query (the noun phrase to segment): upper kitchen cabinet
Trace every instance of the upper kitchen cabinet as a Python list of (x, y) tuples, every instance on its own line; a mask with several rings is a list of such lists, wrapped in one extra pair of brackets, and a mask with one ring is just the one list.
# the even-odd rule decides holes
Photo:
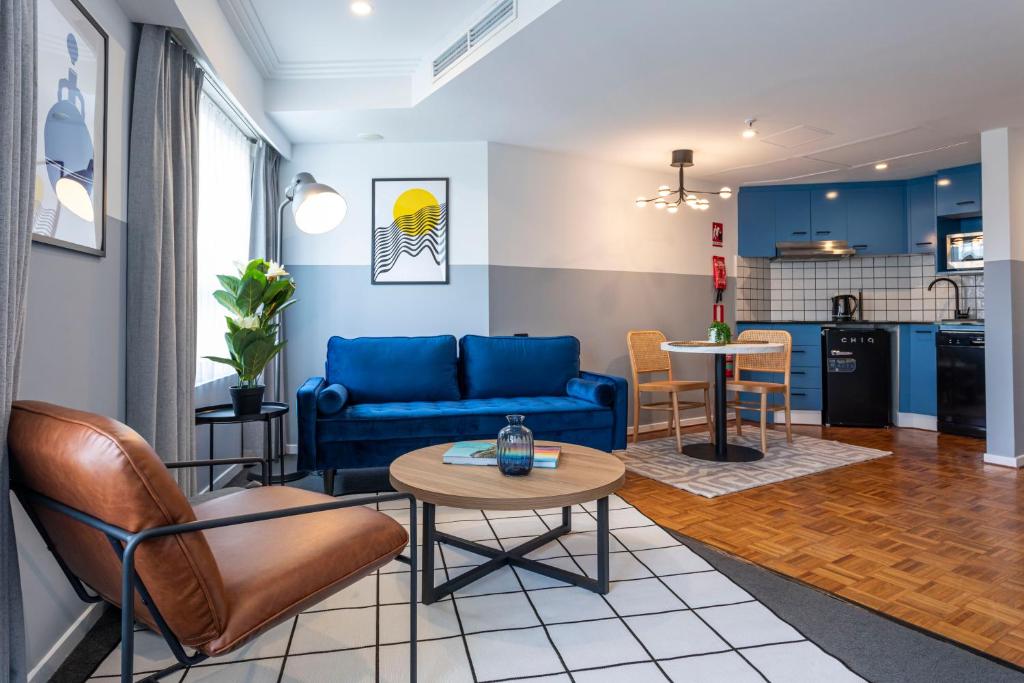
[(846, 193), (837, 188), (831, 187), (821, 187), (810, 190), (810, 240), (848, 240), (847, 220)]
[(937, 224), (935, 202), (935, 192), (936, 188), (934, 175), (907, 181), (906, 195), (907, 209), (908, 246), (911, 253), (935, 253), (937, 246)]
[(906, 253), (907, 241), (905, 188), (903, 184), (889, 184), (873, 183), (845, 188), (847, 213), (848, 239), (850, 245), (861, 255)]
[(775, 195), (775, 242), (794, 242), (810, 240), (811, 221), (810, 202), (810, 193), (806, 190), (798, 190), (780, 189), (770, 193)]
[(775, 192), (741, 188), (738, 197), (738, 255), (746, 257), (775, 257), (776, 226), (775, 207)]
[(973, 164), (949, 169), (938, 172), (935, 182), (936, 190), (936, 214), (941, 217), (960, 217), (981, 215), (982, 209), (981, 182), (981, 164)]

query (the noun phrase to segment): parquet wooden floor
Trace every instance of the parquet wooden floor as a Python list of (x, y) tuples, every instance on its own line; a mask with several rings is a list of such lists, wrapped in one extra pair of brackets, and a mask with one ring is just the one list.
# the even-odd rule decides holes
[(707, 499), (631, 473), (620, 495), (660, 524), (745, 559), (1024, 667), (1024, 484), (1014, 469), (982, 464), (984, 441), (909, 429), (862, 429), (798, 426), (799, 433), (892, 451), (895, 455), (713, 499)]

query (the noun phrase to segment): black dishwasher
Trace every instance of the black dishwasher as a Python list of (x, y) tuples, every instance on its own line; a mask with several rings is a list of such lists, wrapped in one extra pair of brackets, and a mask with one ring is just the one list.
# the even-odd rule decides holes
[(940, 432), (980, 437), (986, 437), (985, 390), (985, 334), (980, 331), (942, 331), (936, 335), (937, 357), (937, 427)]
[(823, 384), (822, 421), (823, 425), (870, 427), (888, 427), (891, 423), (891, 374), (890, 335), (886, 330), (866, 327), (826, 328), (822, 329), (822, 362)]

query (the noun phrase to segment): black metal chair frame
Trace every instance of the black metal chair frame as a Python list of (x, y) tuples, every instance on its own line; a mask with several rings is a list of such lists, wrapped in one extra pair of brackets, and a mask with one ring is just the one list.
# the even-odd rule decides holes
[[(156, 623), (162, 635), (178, 662), (141, 680), (151, 682), (206, 660), (209, 656), (197, 651), (190, 656), (166, 623), (134, 568), (135, 554), (140, 544), (153, 538), (250, 523), (388, 501), (407, 500), (410, 506), (409, 556), (400, 555), (396, 558), (410, 566), (410, 681), (415, 683), (417, 668), (417, 509), (415, 496), (403, 493), (387, 493), (300, 507), (155, 527), (132, 533), (13, 482), (15, 491), (54, 558), (79, 598), (88, 603), (104, 601), (100, 595), (90, 593), (82, 581), (70, 569), (57, 552), (49, 536), (32, 510), (32, 505), (38, 505), (66, 515), (77, 521), (104, 533), (122, 564), (121, 579), (121, 683), (133, 682), (134, 618), (134, 595), (136, 591)], [(218, 459), (216, 464), (260, 464), (265, 480), (268, 474), (266, 461), (260, 457)], [(195, 460), (164, 463), (169, 469), (208, 466), (208, 461)]]

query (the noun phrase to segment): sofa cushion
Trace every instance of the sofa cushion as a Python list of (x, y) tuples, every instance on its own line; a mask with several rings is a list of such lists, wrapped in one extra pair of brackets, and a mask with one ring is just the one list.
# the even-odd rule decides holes
[(366, 337), (351, 339), (332, 337), (328, 343), (326, 377), (328, 384), (341, 384), (347, 389), (349, 404), (395, 402), (456, 400), (460, 398), (457, 370), (456, 341), (450, 334), (430, 337)]
[(566, 396), (566, 383), (571, 379), (579, 376), (579, 362), (580, 346), (577, 338), (570, 336), (548, 337), (489, 337), (466, 335), (460, 341), (460, 366), (463, 398)]
[(586, 379), (574, 378), (569, 380), (566, 387), (566, 391), (569, 396), (603, 406), (611, 406), (615, 398), (615, 389), (611, 384), (603, 383)]
[(569, 429), (598, 429), (611, 427), (614, 417), (611, 410), (580, 399), (563, 397), (529, 397), (494, 399), (470, 399), (458, 401), (387, 403), (349, 405), (336, 416), (318, 420), (318, 437), (321, 442), (400, 439), (404, 438), (460, 435), (451, 439), (495, 437), (507, 423), (506, 414), (522, 414), (526, 416), (525, 423), (536, 435)]
[(343, 385), (337, 384), (332, 384), (323, 388), (317, 396), (317, 407), (319, 415), (332, 415), (339, 412), (344, 406), (348, 400), (348, 390)]

